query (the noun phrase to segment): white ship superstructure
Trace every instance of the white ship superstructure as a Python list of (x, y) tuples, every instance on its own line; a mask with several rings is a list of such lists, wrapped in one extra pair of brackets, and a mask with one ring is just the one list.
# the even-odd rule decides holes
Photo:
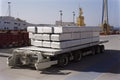
[(20, 18), (16, 18), (9, 16), (0, 16), (0, 30), (25, 30), (29, 24), (30, 23), (28, 23), (24, 20), (18, 19)]

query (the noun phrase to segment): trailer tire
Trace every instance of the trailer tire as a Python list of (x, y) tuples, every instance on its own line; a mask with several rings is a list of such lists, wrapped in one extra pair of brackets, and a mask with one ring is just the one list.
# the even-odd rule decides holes
[(82, 58), (82, 54), (81, 51), (75, 51), (77, 52), (73, 53), (73, 57), (74, 59), (73, 60), (77, 62), (78, 60), (79, 62)]
[(95, 55), (96, 53), (96, 48), (94, 47), (92, 47), (92, 55)]
[(101, 45), (100, 48), (100, 52), (103, 53), (104, 53), (105, 49), (104, 45)]
[(69, 61), (68, 55), (62, 55), (60, 56), (59, 54), (58, 61), (58, 66), (63, 67), (67, 65), (68, 65)]
[(95, 47), (95, 53), (97, 54), (101, 52), (101, 47), (99, 45)]

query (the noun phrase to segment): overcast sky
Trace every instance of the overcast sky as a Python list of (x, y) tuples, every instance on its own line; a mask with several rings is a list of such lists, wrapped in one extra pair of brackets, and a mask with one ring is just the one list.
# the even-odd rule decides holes
[[(11, 6), (12, 16), (17, 17), (18, 17), (27, 21), (27, 22), (41, 24), (54, 24), (56, 20), (60, 20), (59, 10), (62, 10), (63, 12), (63, 21), (68, 22), (72, 22), (72, 13), (74, 10), (77, 18), (78, 14), (78, 10), (80, 6), (83, 10), (84, 14), (83, 14), (85, 18), (85, 22), (87, 26), (95, 26), (101, 23), (102, 13), (102, 0), (0, 0), (1, 1), (0, 4), (1, 7), (0, 12), (0, 16), (4, 16), (8, 15), (8, 7), (7, 2), (9, 1), (11, 2)], [(109, 14), (109, 21), (110, 25), (115, 26), (120, 26), (120, 0), (108, 0)]]

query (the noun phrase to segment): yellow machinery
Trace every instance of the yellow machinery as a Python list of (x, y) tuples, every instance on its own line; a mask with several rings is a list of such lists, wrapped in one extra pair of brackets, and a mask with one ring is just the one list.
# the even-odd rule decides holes
[(84, 16), (82, 16), (83, 13), (82, 8), (79, 8), (79, 16), (77, 17), (77, 21), (76, 25), (79, 26), (85, 26), (84, 20)]
[(101, 34), (105, 34), (106, 35), (110, 34), (110, 25), (106, 23), (102, 23), (104, 24), (101, 24), (102, 29)]

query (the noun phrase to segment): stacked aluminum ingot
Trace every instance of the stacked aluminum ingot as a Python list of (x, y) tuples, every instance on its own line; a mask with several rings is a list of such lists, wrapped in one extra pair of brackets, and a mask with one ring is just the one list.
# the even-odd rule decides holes
[(29, 37), (31, 40), (31, 45), (39, 47), (52, 48), (63, 49), (73, 47), (82, 45), (91, 43), (95, 42), (99, 42), (99, 36), (100, 28), (98, 27), (78, 27), (72, 26), (74, 27), (28, 27), (27, 30), (29, 33)]

